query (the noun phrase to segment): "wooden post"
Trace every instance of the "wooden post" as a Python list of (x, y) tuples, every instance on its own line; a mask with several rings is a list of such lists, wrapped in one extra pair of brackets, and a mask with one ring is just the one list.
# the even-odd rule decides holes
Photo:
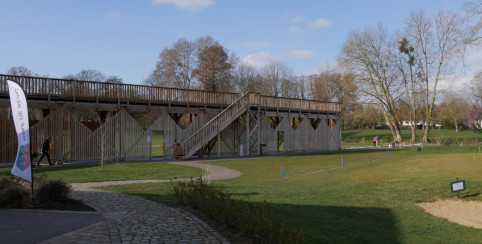
[(125, 154), (125, 133), (126, 129), (125, 120), (125, 115), (123, 107), (122, 109), (121, 107), (120, 114), (121, 112), (120, 117), (120, 160), (125, 160), (126, 155)]
[(150, 132), (150, 136), (149, 151), (149, 159), (152, 160), (152, 138), (153, 140), (152, 135), (152, 129)]
[(257, 135), (258, 153), (258, 155), (261, 155), (261, 149), (262, 151), (261, 144), (261, 128), (262, 118), (260, 109), (260, 105), (258, 105), (257, 112), (257, 118), (258, 122)]
[(220, 146), (221, 142), (219, 129), (218, 128), (217, 141), (217, 156), (219, 157), (221, 156), (220, 152), (221, 148)]
[(62, 163), (63, 161), (63, 104), (58, 104), (57, 123), (57, 133), (56, 152), (56, 158), (58, 162)]
[(118, 84), (117, 94), (118, 98), (118, 110), (120, 110), (121, 109), (120, 104), (120, 85)]
[(247, 156), (249, 156), (250, 151), (249, 146), (250, 146), (249, 139), (249, 133), (250, 127), (249, 129), (250, 117), (250, 108), (249, 105), (246, 114), (246, 130), (245, 147), (247, 149), (243, 150), (245, 151)]
[(233, 157), (235, 153), (235, 131), (237, 119), (233, 121), (231, 125), (232, 131), (232, 142), (231, 153)]
[(165, 132), (167, 131), (163, 131), (163, 158), (165, 161), (166, 157), (166, 143), (164, 142), (168, 141), (164, 138), (166, 138), (166, 134)]

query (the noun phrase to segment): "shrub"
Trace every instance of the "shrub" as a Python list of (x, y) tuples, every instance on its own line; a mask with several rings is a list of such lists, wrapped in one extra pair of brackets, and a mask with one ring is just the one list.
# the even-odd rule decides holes
[(352, 140), (348, 137), (346, 138), (345, 138), (344, 142), (346, 143), (350, 143), (351, 141)]
[(67, 195), (71, 192), (71, 188), (70, 184), (68, 184), (62, 181), (58, 180), (48, 180), (50, 181), (43, 182), (36, 192), (36, 199), (37, 199), (42, 203), (62, 203), (67, 201), (68, 199)]
[(358, 138), (354, 138), (353, 141), (353, 143), (358, 143)]
[(0, 207), (7, 207), (11, 205), (20, 204), (24, 201), (25, 197), (25, 196), (22, 191), (18, 188), (11, 188), (4, 190), (0, 195)]
[(476, 138), (471, 140), (473, 141), (472, 142), (473, 146), (477, 146), (478, 144), (478, 139)]
[(263, 204), (256, 204), (248, 202), (235, 202), (232, 198), (232, 193), (225, 191), (221, 188), (217, 188), (199, 181), (193, 181), (191, 177), (191, 181), (185, 182), (178, 181), (176, 182), (170, 181), (179, 202), (183, 204), (188, 204), (195, 209), (199, 209), (207, 214), (216, 221), (225, 225), (229, 228), (238, 228), (244, 232), (249, 239), (256, 243), (305, 243), (306, 238), (303, 234), (301, 228), (292, 227), (292, 219), (279, 217), (278, 212), (273, 206), (265, 201)]
[(387, 143), (388, 142), (387, 137), (388, 136), (383, 136), (382, 139), (382, 144), (383, 142)]
[(444, 128), (447, 129), (455, 129), (455, 124), (450, 122), (450, 121), (445, 120), (443, 124), (444, 124)]
[(435, 142), (437, 145), (438, 146), (443, 143), (444, 139), (443, 135), (439, 136), (441, 137), (436, 137)]
[(17, 177), (0, 177), (0, 207), (7, 207), (13, 205), (22, 204), (30, 192), (22, 183)]
[(436, 138), (435, 137), (431, 137), (430, 140), (430, 141), (433, 145), (436, 141)]
[(457, 137), (454, 141), (453, 139), (453, 144), (460, 144), (460, 142)]
[(446, 146), (450, 146), (453, 142), (454, 141), (450, 138), (446, 138), (443, 140), (443, 144)]
[(472, 140), (468, 137), (464, 137), (464, 145), (470, 145), (471, 141)]

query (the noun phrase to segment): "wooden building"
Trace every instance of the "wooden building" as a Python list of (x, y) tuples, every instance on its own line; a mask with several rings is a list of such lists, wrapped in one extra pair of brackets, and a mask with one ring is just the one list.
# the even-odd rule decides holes
[[(177, 153), (184, 159), (209, 155), (225, 155), (238, 156), (303, 151), (311, 151), (341, 149), (341, 104), (318, 101), (266, 96), (255, 93), (240, 94), (136, 85), (83, 81), (36, 77), (0, 75), (0, 108), (10, 108), (6, 79), (18, 82), (24, 88), (30, 109), (40, 109), (43, 115), (41, 119), (30, 124), (31, 138), (33, 151), (40, 151), (42, 143), (49, 135), (53, 138), (51, 156), (57, 161), (78, 161), (106, 159), (111, 160), (121, 160), (153, 157), (152, 137), (161, 131), (163, 140), (163, 158), (172, 158), (174, 151), (173, 144), (178, 147)], [(12, 163), (16, 157), (17, 142), (13, 121), (2, 114), (0, 118), (0, 163)], [(99, 119), (97, 125), (76, 119), (73, 113), (79, 110), (97, 111)], [(156, 118), (151, 125), (142, 126), (131, 116), (131, 112), (152, 113)], [(189, 124), (184, 128), (179, 127), (179, 119), (186, 114), (190, 115)]]

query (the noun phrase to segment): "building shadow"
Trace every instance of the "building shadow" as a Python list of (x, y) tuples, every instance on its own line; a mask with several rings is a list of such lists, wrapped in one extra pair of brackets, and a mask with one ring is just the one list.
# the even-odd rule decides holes
[[(395, 217), (391, 210), (387, 208), (373, 208), (361, 207), (339, 206), (298, 205), (291, 204), (272, 204), (275, 209), (279, 211), (279, 216), (283, 217), (292, 218), (292, 225), (301, 228), (309, 240), (316, 238), (316, 243), (389, 243), (394, 244), (401, 243), (399, 239), (400, 237)], [(162, 202), (172, 202), (177, 200), (175, 194), (165, 195), (140, 193), (135, 195)], [(242, 196), (238, 203), (243, 203), (248, 196), (259, 194), (254, 191), (249, 193), (236, 193), (235, 195)]]

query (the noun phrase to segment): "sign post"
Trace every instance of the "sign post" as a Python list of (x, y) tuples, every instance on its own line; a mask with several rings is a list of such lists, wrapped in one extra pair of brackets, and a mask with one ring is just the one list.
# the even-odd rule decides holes
[(460, 200), (460, 191), (462, 191), (466, 190), (465, 180), (463, 180), (459, 181), (457, 177), (456, 182), (451, 182), (451, 193), (456, 192), (458, 193), (458, 197)]

